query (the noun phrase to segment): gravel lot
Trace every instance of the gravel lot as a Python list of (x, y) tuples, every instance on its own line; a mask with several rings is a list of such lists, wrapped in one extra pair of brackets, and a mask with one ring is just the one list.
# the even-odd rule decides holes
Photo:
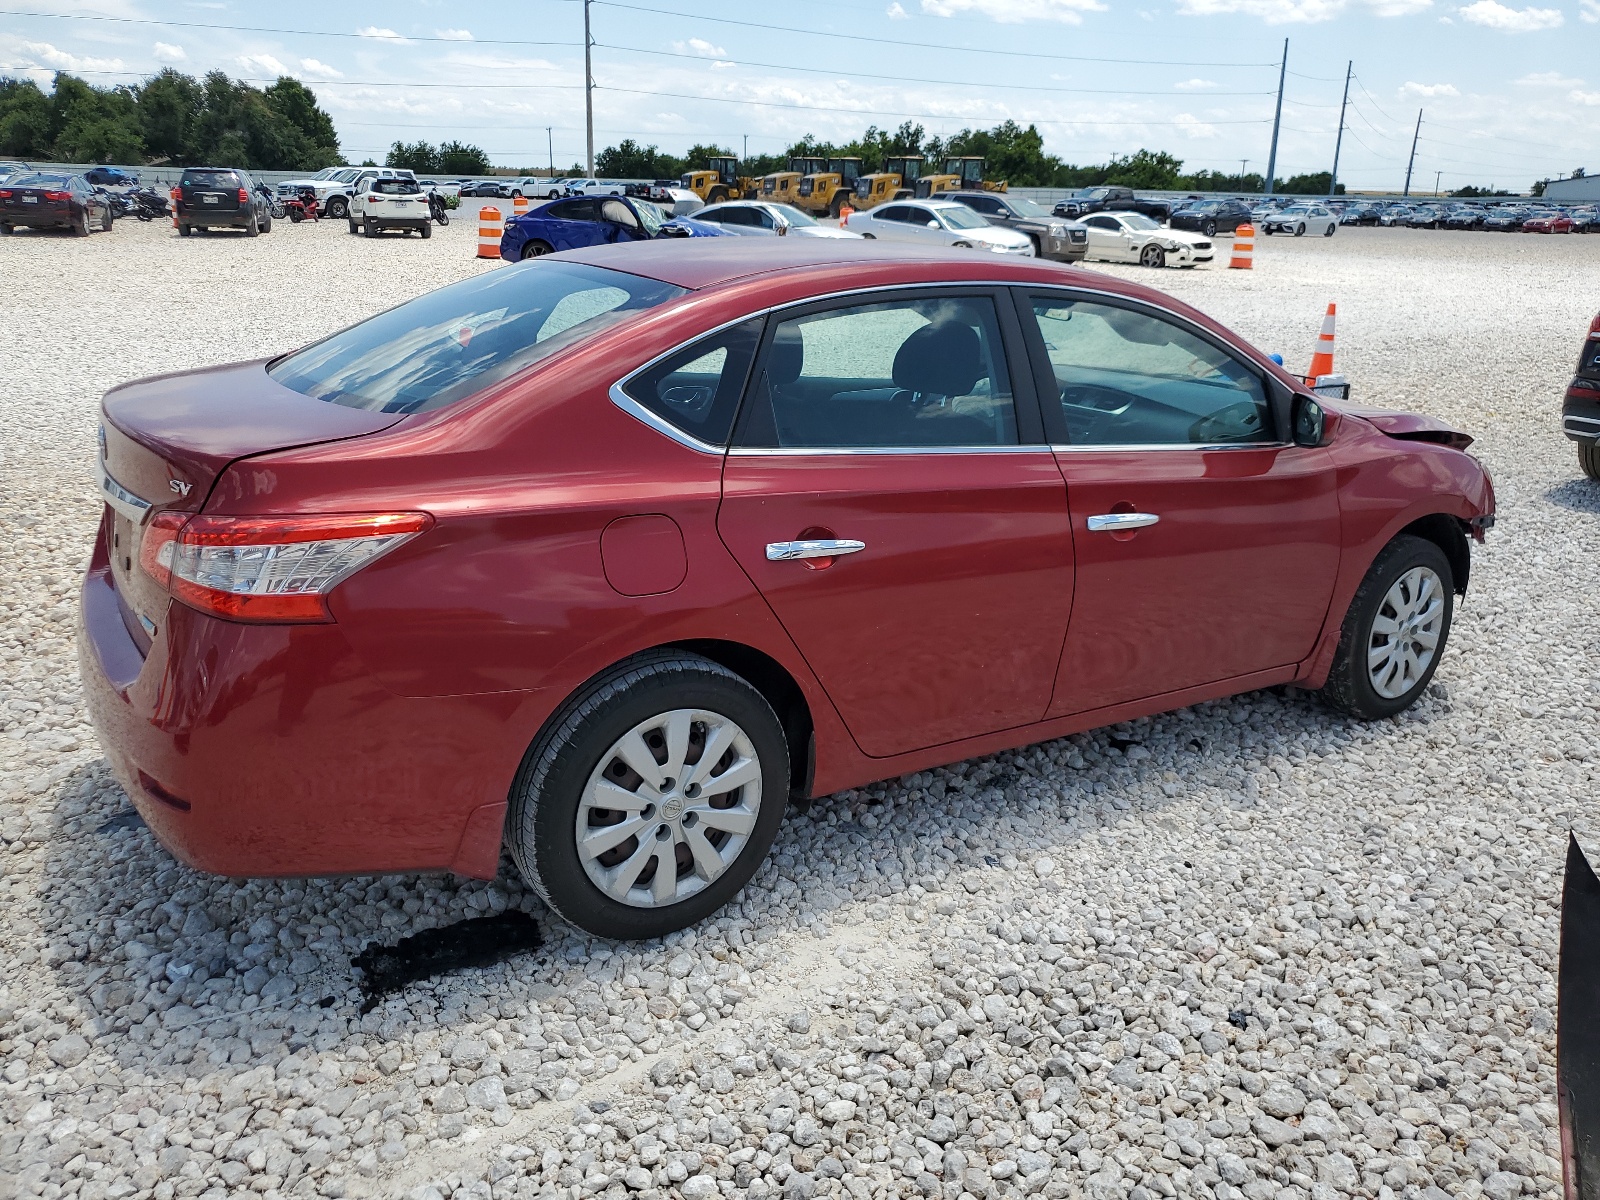
[(1339, 362), (1366, 403), (1434, 411), (1478, 435), (1502, 505), (1430, 696), (1404, 718), (1363, 727), (1298, 694), (1259, 693), (842, 794), (791, 814), (768, 865), (723, 917), (655, 946), (605, 945), (549, 922), (540, 951), (407, 989), (362, 1015), (350, 958), (370, 942), (509, 908), (545, 916), (509, 873), (491, 885), (437, 877), (237, 883), (178, 867), (133, 816), (83, 719), (72, 634), (77, 584), (99, 513), (92, 477), (96, 405), (103, 388), (135, 376), (268, 353), (475, 270), (475, 222), (460, 219), (431, 239), (350, 239), (339, 224), (180, 240), (169, 227), (125, 222), (88, 240), (22, 234), (0, 242), (8, 287), (0, 301), (3, 492), (0, 795), (0, 1197), (393, 1196), (763, 1195), (1307, 1198), (1555, 1195), (1554, 980), (1560, 871), (1567, 828), (1600, 836), (1596, 815), (1600, 490), (1582, 482), (1558, 424), (1559, 397), (1596, 300), (1600, 239), (1347, 229), (1331, 240), (1258, 239), (1255, 272), (1110, 270), (1162, 284), (1298, 366), (1308, 359), (1327, 300), (1340, 302)]

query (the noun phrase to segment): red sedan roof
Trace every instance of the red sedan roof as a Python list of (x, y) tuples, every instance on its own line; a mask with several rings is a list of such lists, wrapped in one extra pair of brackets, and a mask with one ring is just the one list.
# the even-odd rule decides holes
[(939, 264), (942, 278), (982, 280), (1001, 278), (1023, 280), (1060, 279), (1061, 265), (971, 250), (911, 247), (866, 240), (800, 237), (766, 238), (764, 237), (681, 238), (595, 247), (562, 253), (560, 258), (623, 271), (697, 291), (756, 275), (813, 267), (883, 265), (891, 268)]

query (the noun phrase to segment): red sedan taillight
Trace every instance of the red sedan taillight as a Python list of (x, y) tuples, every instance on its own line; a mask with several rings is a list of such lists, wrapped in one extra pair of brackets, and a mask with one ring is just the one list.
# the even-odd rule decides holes
[(53, 190), (44, 192), (44, 198), (49, 201), (56, 202), (62, 202), (70, 199), (70, 192), (66, 191), (55, 191)]
[(146, 530), (140, 550), (141, 567), (174, 598), (202, 612), (233, 620), (259, 622), (324, 622), (333, 620), (325, 598), (343, 580), (432, 525), (432, 517), (423, 513), (250, 517), (195, 516), (169, 512), (156, 515)]
[(0, 199), (11, 199), (14, 193), (8, 189), (0, 189)]

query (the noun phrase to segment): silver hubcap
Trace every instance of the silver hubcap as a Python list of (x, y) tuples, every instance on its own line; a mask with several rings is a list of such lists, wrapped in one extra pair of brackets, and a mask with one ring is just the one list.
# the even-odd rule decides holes
[(1424, 675), (1436, 654), (1444, 618), (1445, 602), (1442, 579), (1428, 567), (1414, 567), (1402, 575), (1388, 590), (1373, 622), (1369, 639), (1368, 658), (1369, 679), (1375, 691), (1386, 699), (1397, 699), (1413, 689)]
[(631, 729), (604, 754), (586, 784), (576, 817), (576, 849), (588, 877), (612, 899), (639, 908), (663, 907), (685, 900), (718, 879), (741, 854), (756, 824), (761, 798), (761, 767), (751, 740), (735, 722), (715, 712), (680, 708), (649, 719)]

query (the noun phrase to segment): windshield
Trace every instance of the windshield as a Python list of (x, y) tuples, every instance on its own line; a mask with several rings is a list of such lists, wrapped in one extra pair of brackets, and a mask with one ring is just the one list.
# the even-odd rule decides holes
[(641, 223), (645, 231), (649, 236), (654, 237), (659, 233), (667, 219), (659, 207), (649, 203), (641, 203), (633, 206), (633, 210), (637, 212)]
[(1119, 214), (1126, 227), (1138, 230), (1153, 230), (1161, 227), (1157, 221), (1143, 214), (1130, 212)]
[(498, 270), (434, 291), (271, 363), (267, 372), (278, 382), (305, 395), (354, 408), (406, 414), (439, 408), (476, 392), (638, 313), (686, 294), (686, 289), (624, 273), (576, 263), (544, 261)]
[(1033, 200), (1019, 196), (1017, 197), (1008, 197), (1007, 202), (1016, 215), (1024, 217), (1042, 217), (1052, 215), (1047, 210)]
[(985, 228), (988, 223), (982, 217), (963, 206), (954, 206), (939, 210), (939, 214), (947, 228), (959, 230), (978, 229)]
[(775, 204), (770, 207), (787, 220), (792, 227), (810, 227), (819, 224), (811, 216), (792, 206), (784, 204)]

